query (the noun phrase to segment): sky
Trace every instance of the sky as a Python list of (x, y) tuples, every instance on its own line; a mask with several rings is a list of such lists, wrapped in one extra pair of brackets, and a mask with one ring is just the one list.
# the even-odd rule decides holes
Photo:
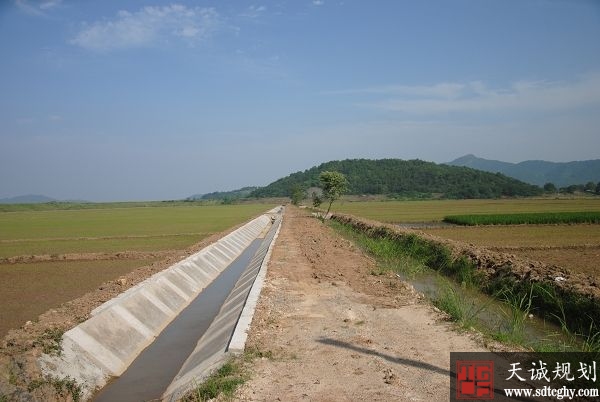
[(283, 176), (329, 161), (350, 158), (387, 158), (420, 159), (443, 164), (469, 153), (485, 158), (514, 162), (537, 159), (559, 162), (600, 158), (600, 0), (274, 0), (270, 1), (52, 0), (0, 0), (0, 198), (39, 193), (62, 200), (116, 201), (181, 199), (191, 195), (267, 184)]

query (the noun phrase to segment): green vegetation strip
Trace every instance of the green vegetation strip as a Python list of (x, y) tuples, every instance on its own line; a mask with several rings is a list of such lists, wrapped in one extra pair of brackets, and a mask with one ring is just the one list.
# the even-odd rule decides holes
[(542, 213), (521, 213), (513, 214), (457, 215), (445, 216), (444, 222), (460, 225), (470, 226), (481, 225), (507, 225), (530, 224), (580, 224), (585, 223), (596, 224), (600, 223), (600, 212), (546, 212)]
[(398, 231), (383, 225), (374, 225), (349, 216), (333, 215), (333, 220), (373, 239), (382, 240), (381, 244), (395, 253), (402, 253), (424, 265), (447, 276), (452, 277), (460, 283), (471, 284), (493, 296), (510, 294), (512, 298), (520, 300), (530, 300), (530, 306), (541, 316), (560, 325), (567, 331), (573, 334), (580, 334), (586, 337), (595, 336), (600, 330), (600, 300), (592, 294), (583, 294), (570, 287), (563, 286), (551, 279), (528, 280), (513, 271), (512, 266), (505, 264), (494, 266), (478, 267), (471, 256), (463, 252), (454, 254), (446, 244), (414, 234)]
[(234, 358), (227, 362), (221, 367), (214, 372), (202, 383), (196, 386), (193, 391), (188, 394), (181, 400), (185, 402), (201, 402), (215, 399), (220, 396), (231, 399), (238, 386), (245, 382), (247, 377), (244, 373), (240, 360)]

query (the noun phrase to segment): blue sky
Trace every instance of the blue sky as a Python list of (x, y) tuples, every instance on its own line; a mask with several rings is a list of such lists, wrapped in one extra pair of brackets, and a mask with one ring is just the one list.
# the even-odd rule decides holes
[(3, 0), (0, 7), (0, 198), (36, 192), (60, 199), (113, 200), (163, 200), (250, 185), (265, 185), (280, 177), (329, 160), (351, 158), (400, 158), (447, 162), (470, 152), (486, 158), (515, 162), (531, 159), (560, 161), (600, 159), (600, 1), (554, 0), (361, 1), (357, 0), (219, 1), (135, 1)]

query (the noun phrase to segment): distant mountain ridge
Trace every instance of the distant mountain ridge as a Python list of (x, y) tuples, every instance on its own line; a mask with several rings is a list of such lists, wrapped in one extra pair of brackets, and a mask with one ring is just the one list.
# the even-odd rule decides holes
[(0, 204), (16, 204), (37, 203), (44, 203), (57, 201), (58, 200), (42, 195), (28, 194), (30, 195), (24, 195), (13, 197), (0, 199)]
[(319, 174), (323, 171), (338, 171), (345, 175), (349, 183), (349, 194), (363, 195), (370, 194), (381, 194), (414, 197), (426, 197), (436, 194), (449, 198), (495, 198), (503, 196), (529, 196), (542, 194), (541, 188), (522, 182), (499, 173), (495, 174), (466, 167), (453, 166), (418, 160), (382, 159), (378, 160), (358, 159), (347, 159), (347, 160), (327, 162), (304, 171), (293, 173), (251, 193), (251, 197), (289, 197), (296, 188), (306, 189), (319, 186)]
[(249, 186), (238, 189), (230, 191), (219, 191), (206, 194), (200, 194), (192, 195), (186, 199), (190, 201), (197, 200), (208, 200), (237, 199), (246, 197), (251, 194), (255, 190), (259, 187)]
[(558, 187), (564, 187), (576, 184), (584, 184), (589, 182), (600, 183), (600, 159), (580, 161), (564, 162), (552, 162), (540, 160), (530, 160), (517, 163), (512, 163), (481, 158), (471, 154), (469, 154), (447, 163), (447, 165), (468, 167), (494, 173), (498, 172), (510, 177), (520, 180), (524, 182), (541, 186), (548, 182), (552, 183)]

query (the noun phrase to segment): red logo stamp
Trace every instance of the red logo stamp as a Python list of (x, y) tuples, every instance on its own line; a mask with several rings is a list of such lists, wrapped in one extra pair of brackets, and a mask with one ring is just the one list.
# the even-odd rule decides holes
[(483, 399), (494, 399), (494, 361), (456, 361), (456, 400)]

